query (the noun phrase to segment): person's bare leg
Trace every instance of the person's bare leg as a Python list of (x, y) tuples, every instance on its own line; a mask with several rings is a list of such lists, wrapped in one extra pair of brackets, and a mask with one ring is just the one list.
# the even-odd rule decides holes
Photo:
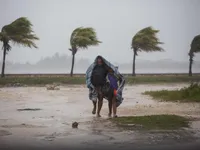
[(98, 99), (98, 104), (97, 113), (97, 117), (101, 117), (100, 113), (103, 103), (103, 95), (101, 94), (99, 94)]
[(109, 110), (108, 117), (111, 117), (112, 113), (112, 99), (109, 99), (108, 102), (108, 106)]
[(113, 117), (117, 117), (117, 114), (116, 116), (117, 112), (116, 102), (116, 98), (117, 97), (113, 96), (112, 101), (113, 113)]
[(96, 101), (92, 101), (93, 103), (93, 109), (92, 114), (96, 114), (96, 106), (97, 102)]

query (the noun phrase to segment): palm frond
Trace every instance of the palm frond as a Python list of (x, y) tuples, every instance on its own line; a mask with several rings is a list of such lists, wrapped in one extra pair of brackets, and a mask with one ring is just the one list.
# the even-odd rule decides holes
[(200, 35), (198, 35), (194, 37), (191, 43), (191, 48), (189, 53), (196, 53), (200, 52)]
[(9, 41), (5, 43), (3, 43), (2, 50), (4, 50), (5, 48), (6, 52), (7, 55), (7, 51), (8, 53), (10, 51), (12, 47), (10, 46)]
[(10, 40), (17, 44), (21, 44), (21, 45), (29, 47), (33, 47), (37, 48), (36, 44), (32, 41), (39, 40), (39, 39), (34, 33), (32, 29), (32, 25), (30, 21), (25, 17), (22, 17), (17, 19), (8, 25), (5, 25), (2, 29), (2, 33), (4, 33), (9, 39), (7, 40)]
[(84, 27), (79, 27), (74, 30), (73, 31), (70, 38), (70, 44), (71, 46), (74, 45), (74, 39), (76, 36), (78, 32), (79, 34), (79, 31)]
[(0, 41), (4, 40), (3, 39), (3, 35), (0, 31)]
[(165, 50), (158, 45), (163, 44), (165, 43), (159, 41), (158, 37), (156, 35), (159, 31), (160, 30), (156, 30), (151, 27), (147, 27), (143, 29), (138, 32), (137, 33), (132, 39), (131, 46), (131, 48), (137, 49), (139, 51), (144, 51), (148, 52), (157, 51), (163, 51)]
[(26, 47), (32, 48), (30, 47), (38, 48), (34, 42), (32, 41), (34, 40), (38, 40), (39, 39), (36, 35), (32, 34), (28, 34), (30, 35), (23, 35), (25, 36), (21, 35), (11, 36), (11, 38), (14, 44), (20, 44)]
[(32, 40), (28, 39), (20, 39), (22, 40), (18, 40), (14, 41), (14, 44), (18, 44), (22, 45), (26, 47), (33, 48), (31, 47), (38, 48), (37, 46)]
[(98, 40), (97, 37), (96, 33), (94, 29), (90, 27), (85, 28), (81, 27), (80, 27), (78, 28), (77, 28), (72, 32), (70, 40), (71, 47), (81, 48), (85, 49), (89, 47), (87, 46), (95, 46), (102, 42)]
[(20, 17), (22, 18), (19, 18), (14, 21), (8, 25), (5, 25), (2, 29), (3, 33), (4, 31), (8, 34), (6, 35), (12, 36), (10, 35), (23, 34), (31, 33), (33, 32), (32, 29), (32, 25), (30, 21), (25, 17)]

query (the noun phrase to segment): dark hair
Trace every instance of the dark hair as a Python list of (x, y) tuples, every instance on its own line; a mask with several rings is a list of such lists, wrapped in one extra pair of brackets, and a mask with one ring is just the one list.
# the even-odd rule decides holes
[(96, 61), (97, 62), (99, 58), (101, 60), (103, 65), (105, 64), (102, 57), (101, 56), (97, 56)]
[(108, 71), (110, 72), (114, 72), (112, 68), (108, 67)]
[(97, 59), (99, 59), (103, 60), (101, 56), (97, 56)]

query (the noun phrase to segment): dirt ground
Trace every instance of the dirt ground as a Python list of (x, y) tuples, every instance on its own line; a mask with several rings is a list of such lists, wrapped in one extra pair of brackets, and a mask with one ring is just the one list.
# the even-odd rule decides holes
[[(129, 131), (124, 131), (120, 130), (108, 121), (107, 122), (108, 106), (107, 102), (105, 99), (102, 111), (102, 118), (96, 118), (92, 113), (92, 103), (88, 98), (88, 90), (84, 85), (74, 86), (66, 86), (60, 87), (60, 90), (47, 90), (46, 87), (28, 87), (6, 88), (0, 88), (0, 148), (21, 146), (26, 147), (32, 147), (36, 148), (43, 147), (47, 147), (70, 146), (86, 148), (92, 148), (98, 145), (106, 145), (106, 148), (114, 145), (120, 148), (125, 148), (127, 146), (133, 145), (136, 147), (160, 144), (161, 145), (167, 145), (172, 144), (197, 142), (200, 138), (200, 103), (187, 103), (183, 104), (153, 101), (150, 97), (140, 94), (147, 90), (174, 89), (183, 87), (185, 84), (163, 84), (161, 85), (142, 85), (126, 86), (124, 90), (124, 101), (120, 106), (118, 110), (118, 116), (140, 115), (161, 114), (173, 114), (196, 117), (196, 121), (191, 123), (191, 128), (183, 131), (176, 131), (164, 133)], [(79, 129), (72, 129), (71, 124), (75, 121), (79, 122)]]

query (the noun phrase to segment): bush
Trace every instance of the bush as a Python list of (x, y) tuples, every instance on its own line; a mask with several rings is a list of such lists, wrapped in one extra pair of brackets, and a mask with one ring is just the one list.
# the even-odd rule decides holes
[(185, 87), (181, 89), (180, 90), (180, 91), (182, 94), (184, 98), (198, 96), (200, 93), (200, 84), (196, 83), (192, 83), (189, 87)]
[(142, 94), (153, 96), (152, 97), (156, 99), (160, 99), (166, 101), (172, 101), (189, 102), (200, 102), (200, 84), (196, 83), (192, 83), (189, 87), (185, 87), (180, 89), (181, 90), (169, 90), (153, 91), (147, 91)]

